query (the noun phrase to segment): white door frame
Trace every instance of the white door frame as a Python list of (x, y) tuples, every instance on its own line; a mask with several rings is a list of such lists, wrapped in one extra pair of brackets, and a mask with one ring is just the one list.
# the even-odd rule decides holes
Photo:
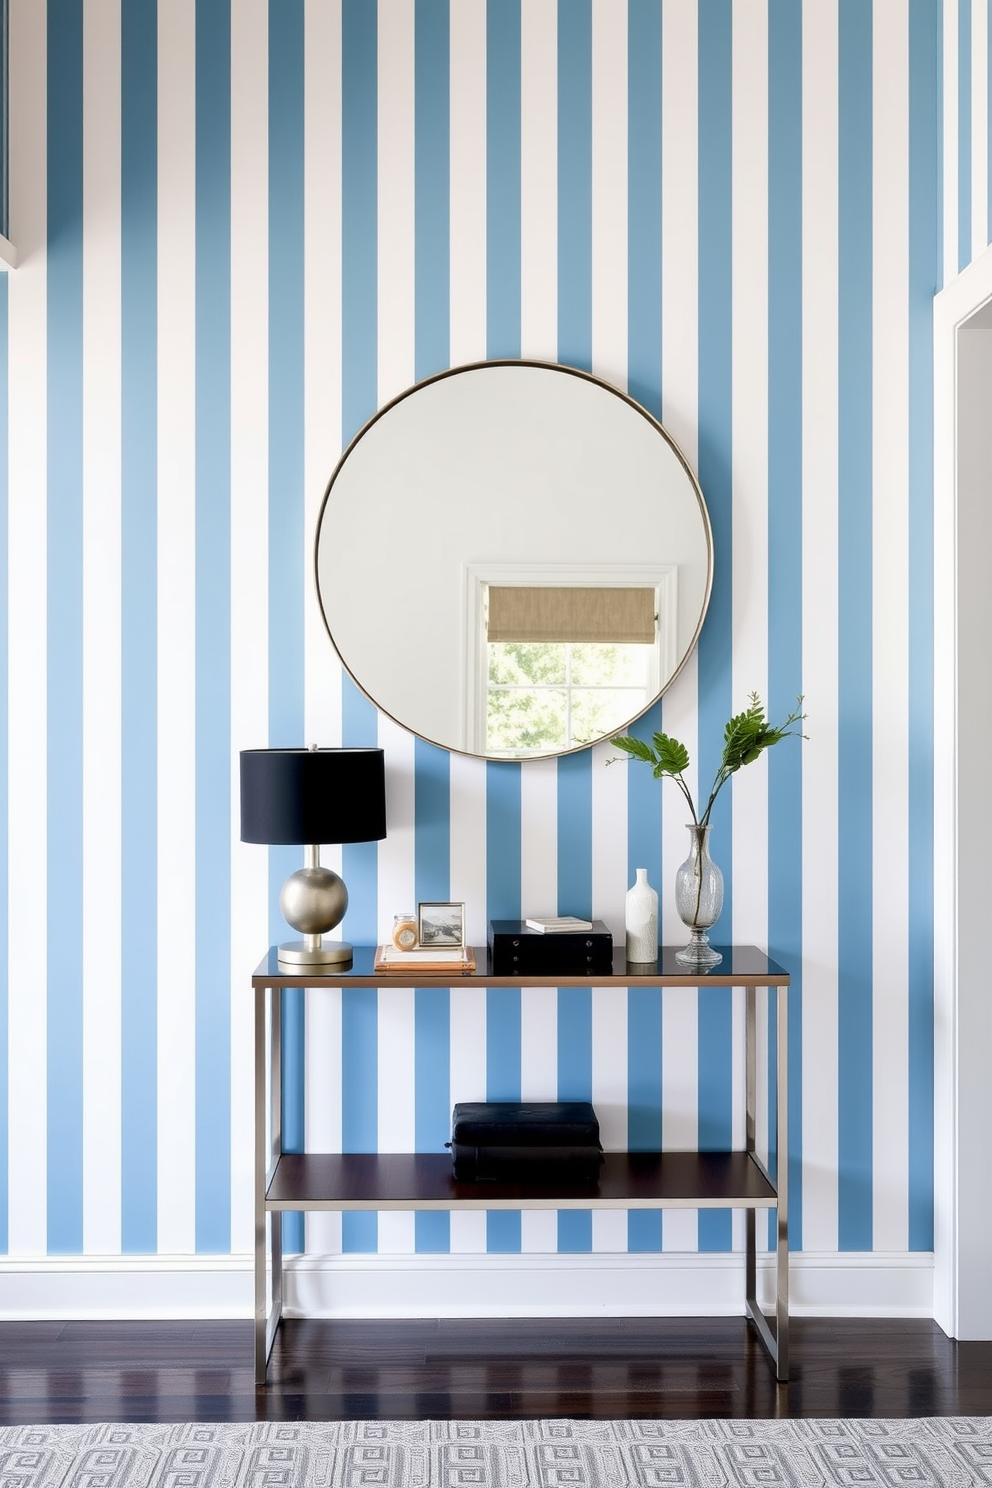
[(992, 918), (992, 629), (992, 247), (935, 297), (934, 311), (934, 1138), (935, 1224), (934, 1317), (949, 1337), (992, 1340), (992, 979), (989, 952), (989, 923)]

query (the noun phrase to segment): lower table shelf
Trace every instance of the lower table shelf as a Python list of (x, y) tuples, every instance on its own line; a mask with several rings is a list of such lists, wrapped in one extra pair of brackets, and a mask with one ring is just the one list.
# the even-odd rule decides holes
[(281, 1154), (267, 1188), (265, 1208), (278, 1211), (430, 1209), (564, 1209), (680, 1207), (691, 1208), (776, 1208), (778, 1201), (776, 1190), (754, 1155), (746, 1151), (714, 1152), (668, 1152), (606, 1153), (597, 1185), (568, 1183), (455, 1182), (450, 1156), (443, 1153), (391, 1154)]

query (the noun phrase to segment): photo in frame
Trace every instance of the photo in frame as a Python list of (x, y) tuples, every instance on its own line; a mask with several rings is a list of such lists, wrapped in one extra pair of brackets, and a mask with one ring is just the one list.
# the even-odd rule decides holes
[(431, 901), (418, 903), (418, 922), (419, 944), (421, 948), (463, 948), (465, 943), (465, 903)]

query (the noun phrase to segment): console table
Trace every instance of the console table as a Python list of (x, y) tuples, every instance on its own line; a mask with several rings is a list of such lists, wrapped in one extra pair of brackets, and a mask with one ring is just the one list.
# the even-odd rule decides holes
[[(771, 1358), (778, 1381), (788, 1379), (788, 1300), (787, 1025), (789, 973), (754, 947), (720, 947), (724, 958), (714, 969), (688, 971), (675, 960), (675, 948), (662, 947), (656, 966), (627, 967), (622, 946), (615, 956), (612, 975), (493, 976), (483, 952), (476, 972), (466, 975), (446, 973), (375, 974), (373, 947), (355, 947), (353, 965), (320, 973), (281, 966), (273, 946), (252, 977), (255, 999), (255, 1364), (257, 1384), (265, 1384), (269, 1354), (283, 1311), (282, 1216), (286, 1211), (462, 1209), (741, 1208), (746, 1215), (745, 1308)], [(285, 1154), (281, 1147), (281, 993), (284, 988), (380, 987), (392, 984), (405, 987), (511, 986), (636, 986), (716, 988), (742, 987), (745, 993), (746, 1145), (741, 1152), (607, 1152), (596, 1188), (548, 1183), (536, 1188), (499, 1183), (463, 1183), (454, 1181), (449, 1153), (405, 1153)], [(756, 1154), (756, 993), (761, 986), (774, 991), (777, 1059), (775, 1116), (777, 1175), (773, 1177)], [(774, 1310), (767, 1318), (758, 1302), (756, 1279), (756, 1213), (774, 1209), (777, 1214)]]

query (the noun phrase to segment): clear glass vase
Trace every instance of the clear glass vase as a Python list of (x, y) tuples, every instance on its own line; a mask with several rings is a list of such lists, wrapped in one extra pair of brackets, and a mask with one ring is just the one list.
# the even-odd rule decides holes
[(716, 923), (722, 910), (724, 889), (722, 870), (709, 857), (708, 840), (710, 826), (690, 822), (687, 826), (690, 836), (690, 854), (677, 870), (675, 892), (676, 908), (681, 919), (691, 932), (690, 942), (676, 953), (676, 960), (683, 965), (705, 967), (714, 965), (722, 960), (722, 954), (709, 945), (707, 932)]

